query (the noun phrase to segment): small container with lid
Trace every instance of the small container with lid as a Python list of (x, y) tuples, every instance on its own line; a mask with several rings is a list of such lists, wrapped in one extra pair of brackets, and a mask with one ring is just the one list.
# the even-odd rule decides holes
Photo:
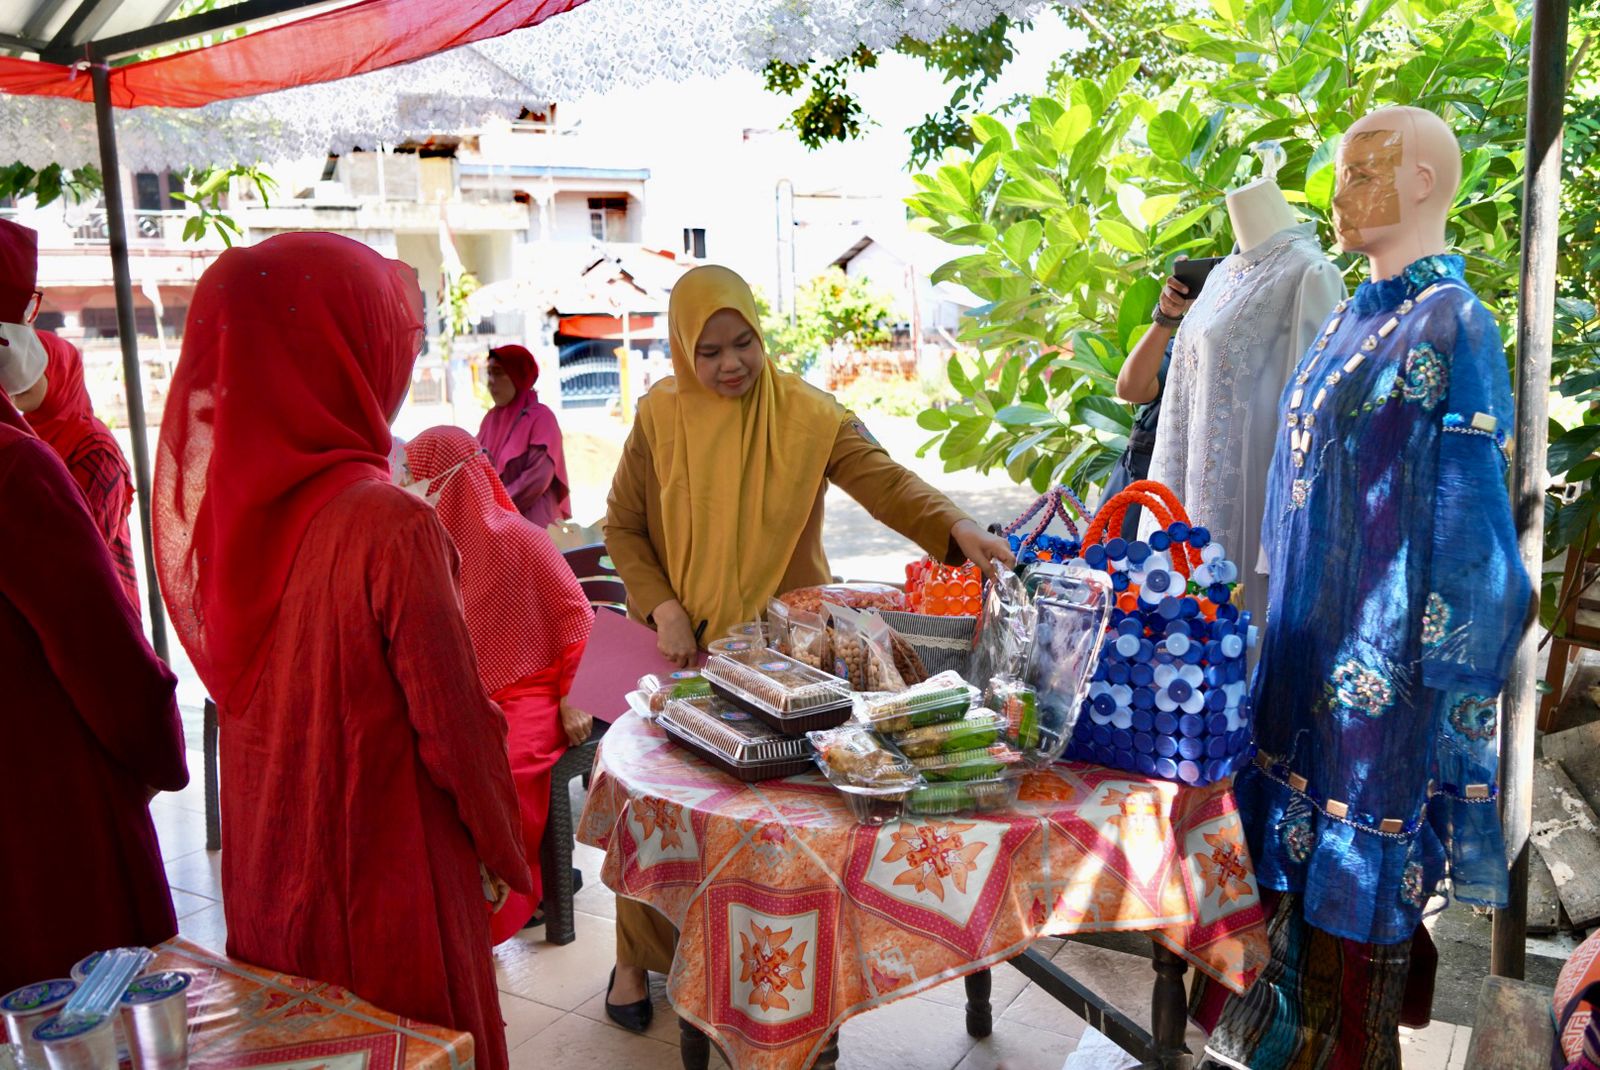
[(833, 729), (808, 733), (815, 751), (816, 764), (828, 781), (846, 798), (859, 824), (878, 825), (899, 816), (907, 792), (923, 783), (914, 766), (903, 754), (864, 725), (848, 724)]
[(188, 973), (177, 971), (161, 971), (140, 976), (133, 981), (121, 997), (121, 1011), (128, 1040), (133, 1070), (185, 1070), (188, 1058), (187, 992), (193, 979)]
[(744, 639), (755, 645), (763, 647), (769, 645), (771, 635), (768, 623), (760, 621), (753, 621), (735, 625), (728, 630), (727, 638)]
[(835, 727), (850, 718), (852, 703), (850, 687), (846, 681), (771, 649), (727, 652), (711, 659), (702, 672), (717, 694), (752, 713), (778, 732), (797, 734)]
[(978, 747), (958, 752), (937, 754), (912, 760), (918, 772), (929, 782), (971, 781), (992, 778), (1015, 769), (1023, 756), (1002, 741), (985, 747)]
[(34, 1028), (60, 1011), (78, 986), (78, 982), (64, 978), (39, 982), (16, 989), (0, 997), (0, 1020), (13, 1043), (20, 1048), (25, 1059), (35, 1062), (43, 1062), (43, 1051), (31, 1038)]
[(763, 649), (763, 645), (744, 637), (727, 636), (716, 640), (708, 644), (707, 651), (712, 656), (727, 654), (745, 654), (753, 650)]
[(652, 674), (642, 677), (638, 683), (638, 691), (645, 696), (647, 712), (642, 714), (651, 720), (663, 710), (670, 700), (682, 698), (701, 698), (711, 696), (710, 685), (697, 670), (680, 670), (663, 677)]
[(785, 736), (764, 725), (742, 708), (713, 696), (705, 698), (672, 700), (657, 721), (672, 740), (734, 778), (747, 782), (793, 776), (811, 769), (811, 746), (804, 736)]
[(906, 732), (911, 729), (958, 720), (964, 717), (974, 704), (978, 694), (954, 671), (941, 673), (900, 693), (869, 699), (863, 703), (863, 715), (878, 731), (892, 734)]
[(987, 747), (998, 741), (1006, 724), (998, 714), (989, 710), (973, 709), (959, 719), (915, 728), (895, 734), (892, 739), (902, 752), (914, 759)]
[(910, 814), (929, 817), (948, 816), (965, 813), (984, 813), (1007, 810), (1015, 804), (1021, 785), (1021, 777), (1008, 773), (996, 776), (964, 781), (933, 782), (911, 791), (906, 798), (905, 809)]
[(58, 1014), (37, 1025), (32, 1030), (32, 1040), (43, 1051), (44, 1061), (49, 1070), (117, 1070), (119, 1060), (114, 1028), (115, 1015), (90, 1015), (65, 1018)]

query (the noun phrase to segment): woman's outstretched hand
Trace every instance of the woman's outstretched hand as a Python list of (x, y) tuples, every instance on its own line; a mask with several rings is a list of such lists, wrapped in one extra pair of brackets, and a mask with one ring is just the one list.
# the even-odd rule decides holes
[(492, 911), (497, 913), (505, 906), (511, 891), (509, 884), (490, 872), (484, 864), (480, 861), (480, 876), (482, 883), (485, 900), (491, 904)]
[(681, 603), (674, 599), (664, 603), (656, 608), (652, 614), (658, 635), (658, 649), (662, 656), (682, 668), (687, 668), (694, 662), (698, 649), (694, 628)]
[(1016, 560), (1007, 540), (1003, 537), (985, 532), (971, 519), (962, 519), (951, 528), (951, 537), (968, 560), (977, 564), (987, 575), (995, 572), (995, 561), (1010, 567), (1015, 566)]
[(587, 741), (592, 730), (593, 720), (591, 714), (571, 705), (564, 696), (560, 701), (560, 717), (562, 728), (570, 746), (576, 747)]

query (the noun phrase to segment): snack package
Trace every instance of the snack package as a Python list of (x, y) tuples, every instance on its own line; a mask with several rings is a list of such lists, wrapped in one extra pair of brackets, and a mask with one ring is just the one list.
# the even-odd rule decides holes
[(914, 768), (928, 783), (992, 779), (1014, 767), (1022, 760), (1022, 755), (1002, 741), (987, 746), (945, 754), (937, 754), (912, 760)]
[(878, 731), (888, 733), (906, 732), (911, 729), (961, 719), (971, 708), (978, 693), (956, 673), (952, 671), (939, 674), (922, 683), (899, 693), (875, 697), (861, 703), (861, 715)]
[(712, 694), (709, 683), (696, 670), (681, 670), (663, 678), (652, 674), (642, 677), (638, 682), (638, 689), (647, 694), (650, 712), (658, 714), (665, 708), (666, 704), (674, 699), (706, 698)]
[(800, 588), (779, 596), (791, 608), (822, 614), (824, 602), (856, 609), (877, 609), (904, 610), (905, 597), (902, 591), (889, 585), (868, 583), (849, 583)]
[(1090, 587), (1105, 575), (1094, 570), (1080, 557), (1063, 561), (1040, 561), (1028, 565), (1021, 574), (1024, 589), (1031, 598), (1063, 598), (1083, 602), (1088, 596)]
[(852, 610), (846, 607), (828, 605), (827, 609), (833, 621), (834, 674), (849, 681), (855, 691), (899, 692), (906, 688), (907, 682), (902, 676), (893, 655), (893, 631), (877, 613)]
[(906, 796), (905, 809), (910, 813), (927, 816), (945, 816), (968, 812), (988, 812), (1008, 809), (1015, 803), (1021, 786), (1021, 778), (1007, 773), (997, 777), (978, 780), (929, 783), (913, 790)]
[(1064, 752), (1080, 714), (1089, 679), (1098, 658), (1111, 606), (1110, 586), (1096, 574), (1086, 574), (1076, 597), (1041, 598), (1036, 601), (1037, 629), (1023, 681), (1035, 691), (1039, 738), (1034, 746), (1024, 746), (1034, 761), (1052, 762)]
[(1039, 747), (1040, 735), (1036, 694), (1033, 688), (1015, 677), (1000, 676), (992, 678), (985, 692), (983, 705), (1002, 720), (1005, 739), (1013, 745), (1026, 751), (1034, 751)]
[(771, 648), (787, 655), (793, 654), (790, 638), (790, 610), (788, 605), (775, 597), (769, 601), (767, 612), (767, 625), (769, 644)]
[(1000, 740), (1006, 725), (998, 713), (986, 709), (970, 711), (960, 719), (925, 726), (894, 734), (891, 741), (908, 757), (915, 759), (988, 747)]
[(997, 676), (1022, 677), (1034, 637), (1037, 617), (1034, 606), (1021, 580), (1012, 572), (1003, 569), (997, 577), (986, 584), (982, 614), (978, 620), (968, 678), (982, 681)]
[(881, 740), (867, 727), (857, 724), (847, 724), (834, 729), (809, 732), (807, 736), (815, 751), (818, 766), (828, 780), (841, 791), (871, 794), (903, 793), (920, 784), (915, 767), (906, 757)]
[(790, 648), (785, 653), (802, 663), (831, 673), (834, 669), (834, 657), (832, 639), (826, 616), (820, 613), (788, 606), (785, 617), (787, 641)]

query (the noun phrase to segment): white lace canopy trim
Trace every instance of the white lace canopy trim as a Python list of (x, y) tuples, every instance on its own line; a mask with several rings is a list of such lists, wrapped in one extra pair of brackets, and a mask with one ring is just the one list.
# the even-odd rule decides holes
[[(333, 82), (186, 109), (144, 108), (116, 111), (120, 162), (133, 170), (296, 159), (473, 128), (494, 117), (513, 118), (524, 105), (577, 99), (615, 87), (723, 73), (736, 67), (759, 71), (770, 61), (835, 60), (861, 45), (884, 51), (906, 36), (927, 42), (954, 28), (978, 30), (1002, 15), (1023, 18), (1042, 5), (1040, 0), (592, 0), (536, 26), (400, 66)], [(30, 166), (100, 164), (91, 104), (38, 96), (0, 96), (0, 163), (19, 160)]]

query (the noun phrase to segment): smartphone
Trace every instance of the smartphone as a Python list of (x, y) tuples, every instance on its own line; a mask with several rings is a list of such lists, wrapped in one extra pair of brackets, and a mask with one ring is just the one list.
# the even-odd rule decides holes
[(1188, 288), (1190, 299), (1198, 296), (1209, 274), (1225, 258), (1219, 257), (1188, 259), (1175, 261), (1171, 274)]

